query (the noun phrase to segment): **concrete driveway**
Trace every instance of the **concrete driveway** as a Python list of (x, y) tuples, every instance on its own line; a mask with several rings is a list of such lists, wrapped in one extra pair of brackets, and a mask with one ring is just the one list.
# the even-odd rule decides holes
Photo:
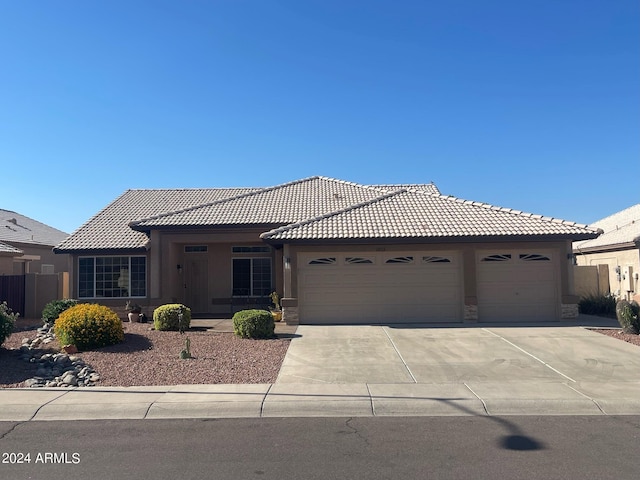
[(378, 414), (383, 414), (384, 405), (379, 399), (397, 396), (400, 391), (405, 401), (409, 398), (449, 400), (459, 403), (453, 411), (460, 411), (465, 402), (474, 408), (505, 414), (546, 411), (545, 402), (553, 402), (555, 413), (609, 413), (637, 411), (640, 406), (640, 347), (576, 326), (551, 326), (547, 323), (529, 327), (481, 326), (464, 327), (402, 326), (299, 326), (290, 346), (274, 388), (274, 392), (312, 391), (321, 385), (334, 384), (339, 391), (341, 385), (366, 385), (367, 393), (379, 407)]

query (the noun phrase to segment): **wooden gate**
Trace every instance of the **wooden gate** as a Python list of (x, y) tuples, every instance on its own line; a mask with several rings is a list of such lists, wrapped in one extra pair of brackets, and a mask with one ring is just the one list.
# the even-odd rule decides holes
[(5, 301), (10, 309), (15, 313), (19, 313), (24, 316), (25, 308), (25, 275), (0, 275), (0, 303)]

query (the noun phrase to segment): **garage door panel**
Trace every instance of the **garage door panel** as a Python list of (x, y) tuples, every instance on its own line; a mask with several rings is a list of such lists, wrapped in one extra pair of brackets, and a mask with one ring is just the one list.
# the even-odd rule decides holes
[(490, 256), (485, 253), (478, 256), (477, 277), (478, 314), (480, 321), (502, 321), (509, 322), (556, 319), (558, 315), (558, 298), (556, 274), (556, 265), (551, 253), (516, 252), (512, 251), (493, 256), (494, 261), (484, 261)]
[[(394, 255), (387, 254), (374, 254), (360, 255), (373, 262), (366, 264), (349, 264), (348, 258), (353, 258), (354, 254), (331, 253), (327, 254), (316, 254), (318, 258), (336, 258), (335, 262), (329, 266), (310, 263), (311, 254), (298, 259), (301, 269), (299, 279), (300, 323), (400, 323), (461, 321), (461, 304), (460, 265), (452, 261), (445, 263), (422, 263), (422, 253), (402, 257), (408, 264), (385, 262)], [(451, 259), (455, 259), (455, 255), (451, 254)]]

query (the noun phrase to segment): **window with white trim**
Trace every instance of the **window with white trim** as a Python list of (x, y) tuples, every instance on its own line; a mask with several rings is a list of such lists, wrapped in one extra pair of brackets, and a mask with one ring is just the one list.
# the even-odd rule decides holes
[(126, 256), (120, 257), (108, 256), (100, 257), (79, 257), (78, 298), (111, 298), (146, 297), (146, 256)]
[(254, 296), (256, 297), (269, 295), (272, 291), (272, 283), (271, 262), (271, 258), (234, 258), (232, 266), (233, 287), (232, 292), (232, 296)]

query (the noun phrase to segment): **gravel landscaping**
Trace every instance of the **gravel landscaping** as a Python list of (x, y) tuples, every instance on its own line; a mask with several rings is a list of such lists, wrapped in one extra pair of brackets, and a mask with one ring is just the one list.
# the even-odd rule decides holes
[[(288, 338), (261, 340), (240, 339), (231, 333), (220, 333), (209, 331), (190, 331), (186, 333), (154, 331), (150, 323), (127, 323), (125, 327), (125, 339), (123, 343), (90, 351), (73, 354), (98, 374), (100, 379), (96, 384), (102, 386), (132, 386), (194, 384), (274, 383), (290, 342)], [(26, 338), (34, 338), (41, 322), (18, 320), (17, 330), (8, 338), (0, 349), (0, 387), (24, 387), (26, 382), (35, 376), (39, 366), (38, 362), (23, 360), (20, 348)], [(37, 356), (59, 352), (60, 346), (56, 341), (41, 346), (34, 352)], [(191, 359), (180, 359), (180, 353), (185, 347), (185, 340), (188, 336), (190, 343)]]
[[(191, 330), (183, 335), (178, 332), (161, 332), (153, 330), (151, 323), (124, 323), (125, 341), (120, 344), (71, 355), (72, 362), (59, 354), (60, 346), (57, 341), (39, 345), (31, 351), (35, 361), (24, 361), (25, 339), (32, 341), (38, 334), (36, 329), (42, 325), (41, 321), (19, 319), (15, 331), (0, 348), (0, 388), (28, 387), (34, 377), (40, 375), (48, 364), (66, 366), (61, 373), (59, 381), (75, 363), (77, 373), (85, 369), (88, 378), (93, 373), (99, 381), (86, 383), (104, 386), (141, 386), (191, 384), (220, 384), (271, 383), (275, 382), (290, 342), (286, 335), (271, 340), (252, 340), (239, 338), (231, 333), (200, 330)], [(640, 336), (623, 333), (620, 329), (591, 329), (595, 332), (640, 346)], [(186, 337), (190, 339), (190, 349), (193, 359), (180, 359), (180, 353), (185, 347)]]

